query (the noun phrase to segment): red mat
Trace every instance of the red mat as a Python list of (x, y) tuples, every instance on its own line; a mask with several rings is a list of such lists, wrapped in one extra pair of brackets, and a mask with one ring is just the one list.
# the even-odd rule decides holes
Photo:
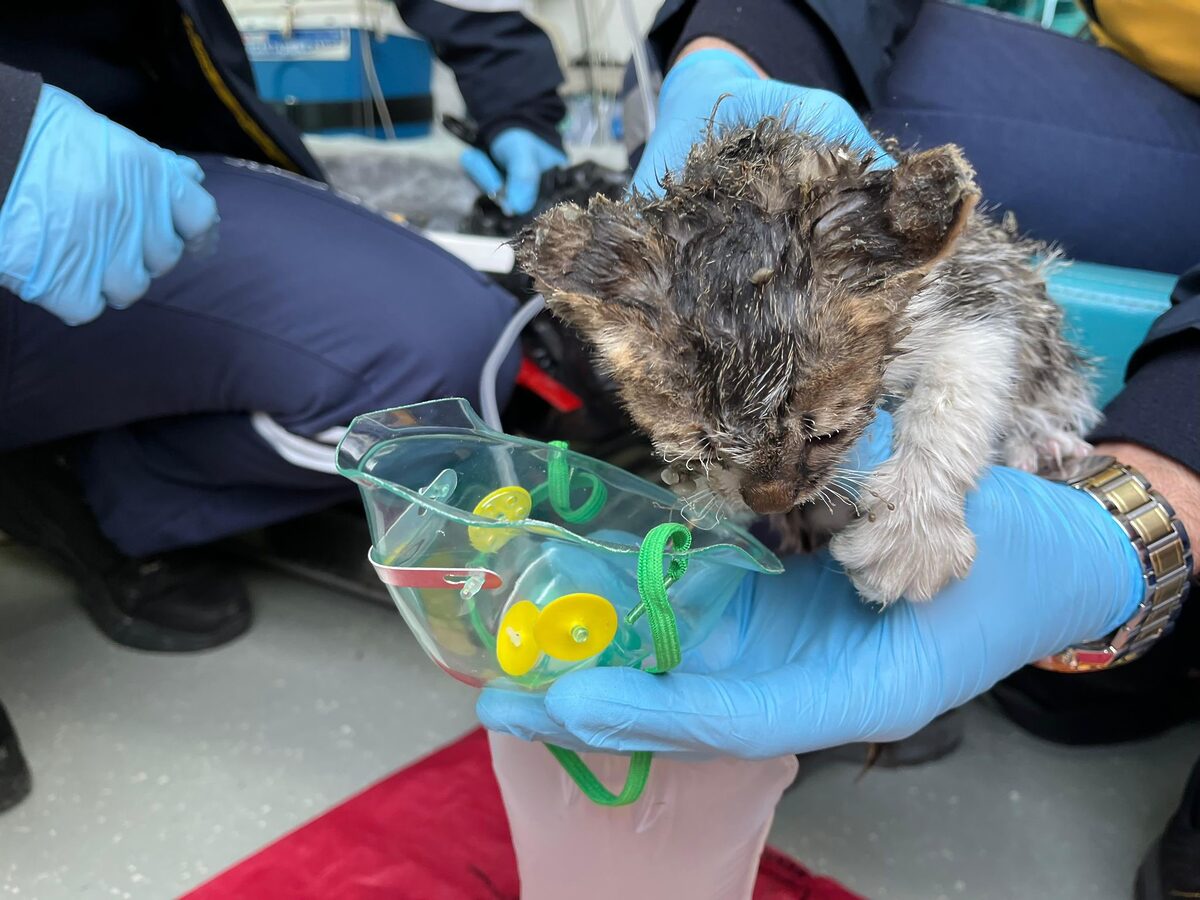
[[(390, 900), (519, 900), (516, 864), (501, 798), (492, 770), (486, 736), (478, 729), (454, 743), (380, 781), (270, 845), (186, 895), (187, 900), (357, 900), (386, 897)], [(761, 862), (753, 900), (859, 900), (856, 896), (829, 879), (812, 875), (785, 855), (768, 847)]]

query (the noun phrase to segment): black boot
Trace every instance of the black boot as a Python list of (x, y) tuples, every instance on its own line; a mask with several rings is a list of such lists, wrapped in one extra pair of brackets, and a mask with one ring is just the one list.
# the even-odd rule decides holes
[(23, 755), (14, 729), (3, 706), (0, 704), (0, 814), (20, 803), (31, 791), (31, 775)]
[(1169, 898), (1200, 897), (1200, 758), (1193, 769), (1179, 807), (1162, 834), (1148, 852), (1138, 872), (1134, 895), (1138, 900), (1165, 900)]
[(861, 766), (864, 774), (870, 768), (892, 769), (905, 768), (937, 761), (954, 752), (962, 742), (965, 730), (965, 723), (961, 709), (953, 709), (941, 715), (913, 735), (900, 741), (881, 743), (855, 743), (798, 755), (800, 767), (793, 788), (818, 768), (829, 762), (853, 763)]
[(1200, 716), (1200, 675), (1196, 648), (1200, 646), (1200, 603), (1185, 604), (1174, 630), (1139, 659), (1107, 671), (1081, 674), (1054, 673), (1027, 666), (995, 686), (991, 694), (1003, 711), (1016, 725), (1044, 740), (1073, 745), (1097, 745), (1147, 739)]
[(243, 584), (220, 564), (194, 551), (177, 552), (150, 559), (127, 558), (104, 536), (64, 460), (44, 447), (0, 454), (0, 530), (16, 541), (39, 549), (79, 585), (81, 604), (98, 628), (113, 641), (134, 648), (153, 651), (196, 651), (224, 644), (246, 631), (252, 620), (251, 606)]

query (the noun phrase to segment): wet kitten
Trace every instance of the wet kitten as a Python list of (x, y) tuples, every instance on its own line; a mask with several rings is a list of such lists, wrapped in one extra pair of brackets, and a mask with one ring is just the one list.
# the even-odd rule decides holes
[[(768, 118), (715, 133), (693, 149), (681, 174), (664, 180), (665, 197), (561, 205), (543, 214), (518, 241), (519, 260), (547, 297), (551, 309), (586, 337), (617, 382), (628, 410), (670, 467), (664, 478), (693, 493), (692, 480), (712, 490), (730, 513), (770, 515), (788, 550), (809, 545), (815, 511), (827, 518), (825, 501), (854, 492), (860, 515), (833, 537), (830, 548), (866, 599), (881, 602), (927, 599), (952, 578), (968, 573), (976, 546), (964, 519), (964, 497), (990, 462), (1041, 471), (1089, 451), (1081, 436), (1099, 419), (1080, 360), (1061, 334), (1062, 318), (1031, 258), (1042, 248), (1013, 238), (974, 210), (979, 196), (970, 166), (952, 145), (898, 157), (895, 169), (872, 169), (872, 158)], [(893, 457), (872, 475), (845, 470), (845, 455), (886, 399), (897, 400)]]

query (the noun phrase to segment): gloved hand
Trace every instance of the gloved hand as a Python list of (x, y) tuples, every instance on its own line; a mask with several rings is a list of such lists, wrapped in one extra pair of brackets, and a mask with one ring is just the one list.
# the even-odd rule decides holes
[(787, 115), (799, 129), (846, 141), (861, 150), (872, 150), (879, 154), (878, 166), (895, 165), (874, 140), (853, 108), (841, 97), (831, 92), (761, 78), (750, 64), (733, 52), (710, 48), (688, 54), (668, 72), (659, 94), (656, 124), (633, 176), (633, 186), (643, 194), (662, 195), (659, 181), (664, 173), (680, 171), (692, 146), (704, 135), (715, 112), (715, 125), (753, 122), (767, 115)]
[(684, 656), (682, 667), (662, 677), (623, 668), (595, 668), (564, 675), (542, 696), (488, 688), (478, 700), (477, 715), (487, 728), (575, 749), (764, 758), (863, 741), (894, 741), (914, 733), (941, 713), (975, 697), (1018, 668), (1070, 644), (1099, 637), (1128, 619), (1142, 596), (1141, 568), (1131, 545), (1114, 519), (1091, 496), (1013, 469), (991, 468), (967, 502), (967, 521), (977, 538), (978, 556), (967, 579), (953, 583), (926, 604), (903, 601), (882, 611), (862, 603), (843, 571), (825, 554), (790, 559), (785, 574), (749, 576), (711, 637)]
[[(497, 197), (497, 201), (506, 214), (519, 216), (529, 213), (536, 203), (542, 174), (548, 170), (566, 163), (566, 156), (558, 149), (533, 133), (523, 128), (509, 128), (500, 132), (490, 143), (490, 155), (475, 147), (463, 151), (460, 162), (467, 174), (485, 194)], [(496, 163), (503, 169), (504, 175), (497, 168)]]
[(203, 236), (217, 221), (216, 203), (202, 187), (203, 173), (194, 161), (162, 149), (89, 109), (81, 100), (50, 85), (43, 85), (22, 153), (0, 215), (0, 284), (25, 300), (42, 306), (68, 324), (79, 324), (97, 318), (107, 305), (124, 309), (145, 294), (151, 277), (165, 273), (179, 261), (185, 242)]

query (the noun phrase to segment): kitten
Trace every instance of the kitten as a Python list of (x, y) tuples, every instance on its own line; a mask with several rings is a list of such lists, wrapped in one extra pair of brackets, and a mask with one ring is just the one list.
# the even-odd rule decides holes
[[(1062, 313), (1047, 295), (1043, 272), (1033, 257), (1045, 248), (1015, 238), (974, 210), (979, 197), (971, 167), (953, 145), (897, 157), (895, 169), (872, 168), (873, 157), (770, 118), (713, 131), (692, 150), (680, 175), (664, 177), (661, 200), (637, 195), (622, 203), (595, 196), (586, 210), (568, 203), (544, 212), (518, 239), (518, 257), (556, 314), (584, 335), (619, 386), (622, 401), (668, 465), (663, 479), (685, 491), (709, 488), (732, 515), (769, 515), (787, 550), (811, 546), (812, 528), (835, 529), (825, 503), (852, 493), (859, 514), (833, 536), (830, 547), (864, 598), (881, 603), (929, 598), (951, 579), (968, 574), (976, 544), (964, 518), (964, 498), (991, 462), (1042, 472), (1090, 451), (1082, 437), (1099, 419), (1081, 360), (1062, 335)], [(870, 474), (845, 469), (846, 453), (885, 401), (895, 401), (893, 457)]]

